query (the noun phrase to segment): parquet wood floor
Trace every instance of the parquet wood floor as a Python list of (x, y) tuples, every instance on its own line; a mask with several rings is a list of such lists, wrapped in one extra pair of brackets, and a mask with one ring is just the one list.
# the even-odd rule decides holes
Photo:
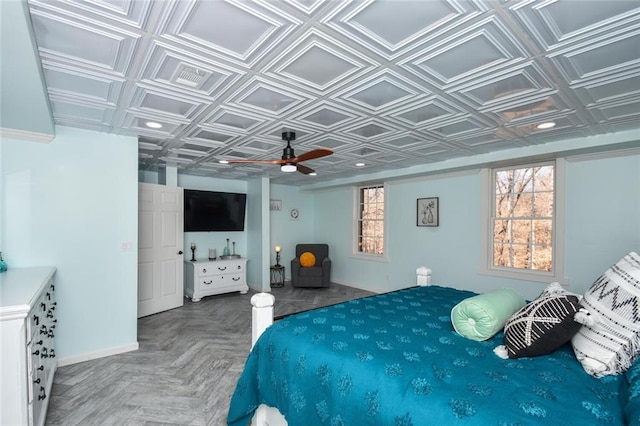
[[(47, 426), (132, 425), (224, 425), (230, 399), (250, 348), (251, 334), (251, 311), (250, 298), (256, 292), (250, 291), (245, 295), (234, 293), (207, 297), (195, 304), (186, 298), (184, 306), (137, 320), (140, 350), (57, 368), (46, 422)], [(307, 289), (293, 288), (287, 282), (284, 287), (271, 289), (277, 301), (273, 312), (277, 316), (328, 305), (373, 294), (366, 291), (334, 284), (327, 289)]]

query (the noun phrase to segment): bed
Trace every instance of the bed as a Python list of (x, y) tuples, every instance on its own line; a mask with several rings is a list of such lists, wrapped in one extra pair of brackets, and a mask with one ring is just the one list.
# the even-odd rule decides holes
[(262, 425), (457, 425), (540, 425), (544, 424), (611, 425), (640, 425), (640, 366), (637, 361), (625, 374), (596, 378), (585, 373), (568, 344), (549, 355), (529, 358), (501, 359), (492, 350), (503, 342), (502, 332), (485, 341), (472, 341), (457, 334), (452, 328), (450, 314), (456, 304), (475, 293), (433, 285), (421, 285), (403, 290), (372, 296), (289, 316), (268, 326), (272, 317), (273, 295), (263, 294), (254, 296), (254, 344), (232, 398), (227, 421), (229, 426)]

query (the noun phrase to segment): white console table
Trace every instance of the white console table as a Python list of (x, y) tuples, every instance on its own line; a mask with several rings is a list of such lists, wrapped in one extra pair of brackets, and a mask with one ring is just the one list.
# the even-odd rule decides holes
[(247, 293), (248, 289), (246, 281), (246, 258), (239, 258), (235, 259), (216, 260), (212, 261), (207, 260), (185, 261), (185, 280), (184, 284), (185, 296), (191, 298), (193, 302), (199, 302), (202, 297), (238, 291), (242, 294)]
[(44, 425), (53, 379), (57, 364), (54, 341), (54, 337), (57, 320), (53, 277), (56, 269), (52, 267), (41, 267), (37, 268), (13, 268), (0, 275), (0, 337), (2, 351), (0, 355), (0, 425)]

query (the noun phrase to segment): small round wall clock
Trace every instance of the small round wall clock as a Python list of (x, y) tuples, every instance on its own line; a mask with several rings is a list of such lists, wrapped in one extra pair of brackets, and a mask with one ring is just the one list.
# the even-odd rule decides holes
[(290, 210), (290, 218), (294, 220), (297, 220), (299, 217), (299, 210), (295, 208)]

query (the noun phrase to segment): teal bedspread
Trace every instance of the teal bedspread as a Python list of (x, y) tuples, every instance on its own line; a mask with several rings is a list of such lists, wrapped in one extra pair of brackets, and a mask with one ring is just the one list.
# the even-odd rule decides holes
[(640, 425), (638, 385), (628, 385), (627, 375), (594, 378), (585, 373), (568, 345), (548, 356), (503, 360), (492, 352), (494, 347), (504, 342), (502, 332), (486, 342), (467, 340), (455, 333), (450, 321), (450, 311), (455, 304), (474, 293), (436, 286), (413, 288), (352, 301), (287, 317), (268, 328), (260, 338), (249, 356), (232, 398), (227, 421), (230, 426), (246, 426), (258, 405), (263, 404), (278, 408), (290, 425), (394, 425), (398, 426), (419, 425)]

